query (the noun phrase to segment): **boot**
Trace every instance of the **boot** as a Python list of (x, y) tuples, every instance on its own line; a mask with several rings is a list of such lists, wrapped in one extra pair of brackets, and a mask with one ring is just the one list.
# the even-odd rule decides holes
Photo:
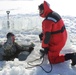
[(76, 65), (76, 53), (74, 53), (73, 56), (72, 60), (71, 58), (72, 62), (71, 64), (72, 66)]
[(72, 62), (71, 64), (72, 66), (76, 65), (76, 53), (69, 53), (65, 55), (65, 60), (70, 60), (71, 58)]

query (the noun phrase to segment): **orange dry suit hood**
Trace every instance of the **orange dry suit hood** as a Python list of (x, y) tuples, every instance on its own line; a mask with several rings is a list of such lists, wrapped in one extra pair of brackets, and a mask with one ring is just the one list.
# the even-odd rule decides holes
[(49, 6), (49, 4), (45, 1), (44, 0), (43, 6), (44, 10), (43, 14), (39, 15), (42, 17), (46, 17), (51, 11), (52, 13), (52, 11)]

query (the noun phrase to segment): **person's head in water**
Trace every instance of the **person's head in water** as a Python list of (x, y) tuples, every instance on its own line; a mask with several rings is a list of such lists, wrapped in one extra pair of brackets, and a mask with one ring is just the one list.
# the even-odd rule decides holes
[(15, 39), (15, 35), (11, 32), (8, 32), (10, 33), (6, 33), (8, 34), (6, 35), (7, 39), (10, 38), (11, 38), (14, 43)]

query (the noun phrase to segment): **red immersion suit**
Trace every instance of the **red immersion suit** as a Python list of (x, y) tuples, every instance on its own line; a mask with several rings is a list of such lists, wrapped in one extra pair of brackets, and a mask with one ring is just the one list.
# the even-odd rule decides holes
[(65, 59), (63, 54), (61, 54), (63, 55), (59, 54), (62, 49), (64, 46), (66, 42), (67, 38), (67, 34), (64, 23), (62, 19), (59, 14), (51, 10), (48, 5), (46, 1), (45, 0), (43, 4), (44, 8), (44, 12), (41, 16), (41, 17), (45, 18), (42, 23), (43, 38), (42, 39), (42, 48), (48, 47), (49, 49), (48, 54), (48, 58), (50, 62), (50, 63), (54, 64), (59, 63), (65, 61)]

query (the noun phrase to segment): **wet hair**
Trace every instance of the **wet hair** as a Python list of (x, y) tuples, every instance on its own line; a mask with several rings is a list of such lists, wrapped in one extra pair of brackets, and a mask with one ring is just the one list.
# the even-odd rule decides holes
[(12, 36), (16, 36), (11, 32), (10, 32), (8, 33), (7, 33), (6, 37), (8, 38)]
[(41, 10), (44, 10), (44, 8), (43, 4), (41, 4), (37, 7)]

